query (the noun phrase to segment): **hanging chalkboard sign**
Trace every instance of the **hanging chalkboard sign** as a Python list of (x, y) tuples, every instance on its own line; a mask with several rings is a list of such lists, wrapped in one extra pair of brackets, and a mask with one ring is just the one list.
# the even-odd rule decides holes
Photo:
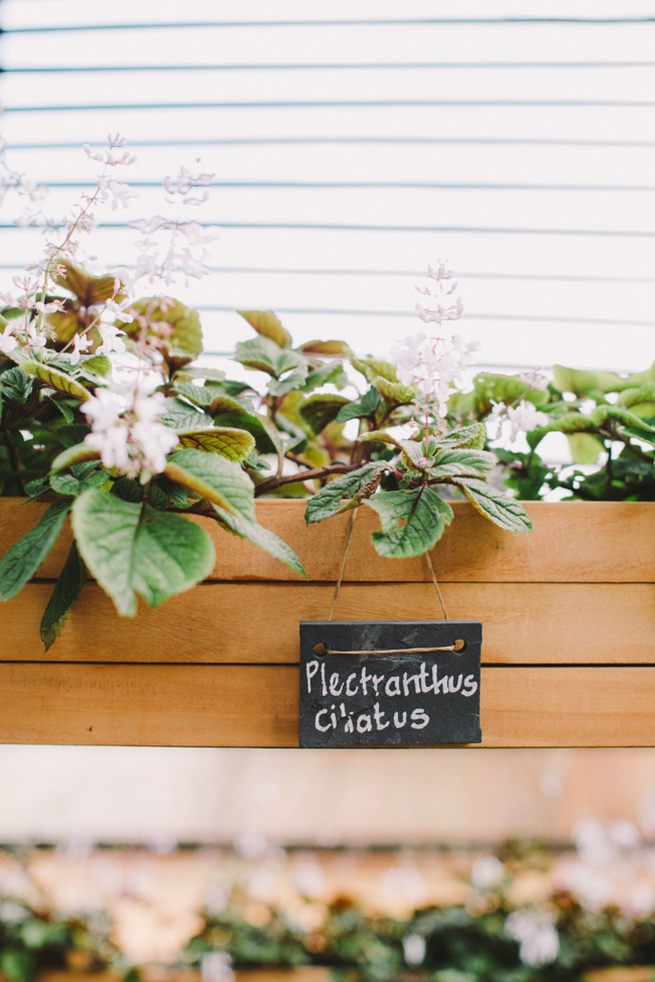
[(480, 678), (481, 622), (467, 621), (358, 621), (346, 622), (316, 621), (300, 623), (300, 746), (305, 748), (426, 745), (480, 742)]

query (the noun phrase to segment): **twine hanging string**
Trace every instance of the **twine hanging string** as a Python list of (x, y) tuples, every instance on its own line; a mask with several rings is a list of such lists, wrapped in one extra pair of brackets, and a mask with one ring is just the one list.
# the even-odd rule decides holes
[[(347, 556), (351, 541), (357, 509), (353, 509), (350, 515), (345, 542), (331, 606), (328, 617), (328, 621), (332, 621), (335, 609), (340, 593)], [(436, 576), (429, 551), (425, 553), (432, 579), (445, 621), (448, 620), (448, 615)], [(441, 650), (461, 650), (453, 646), (443, 648), (417, 649), (402, 649), (408, 652), (423, 652)], [(352, 654), (367, 654), (371, 652), (341, 652)]]
[(344, 570), (353, 530), (356, 516), (356, 510), (351, 511), (346, 537), (343, 551), (337, 580), (335, 585), (335, 589), (331, 606), (328, 617), (328, 621), (332, 621), (334, 612), (340, 593)]

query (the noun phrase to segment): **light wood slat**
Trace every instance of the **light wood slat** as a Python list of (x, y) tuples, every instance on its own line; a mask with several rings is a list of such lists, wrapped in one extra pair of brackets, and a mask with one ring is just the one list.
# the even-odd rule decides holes
[[(297, 747), (297, 670), (289, 666), (50, 666), (28, 664), (0, 665), (0, 743), (34, 744)], [(537, 668), (489, 667), (482, 670), (482, 715), (483, 747), (655, 746), (655, 668)]]
[[(471, 506), (464, 502), (455, 504), (455, 519), (432, 554), (438, 577), (445, 582), (523, 581), (528, 582), (651, 582), (655, 576), (655, 503), (580, 502), (566, 503), (526, 503), (535, 528), (528, 534), (514, 534), (502, 531), (479, 516)], [(258, 501), (258, 520), (288, 542), (300, 557), (311, 581), (335, 581), (345, 540), (348, 515), (340, 516), (308, 529), (304, 522), (304, 502), (291, 500)], [(370, 542), (370, 534), (378, 525), (377, 517), (366, 507), (359, 509), (345, 572), (346, 581), (429, 581), (429, 574), (425, 559), (389, 560), (378, 556)], [(217, 564), (211, 578), (223, 580), (297, 580), (297, 576), (283, 564), (250, 545), (221, 531), (208, 519), (198, 519), (212, 534), (216, 546)], [(36, 503), (18, 506), (15, 499), (0, 499), (0, 550), (28, 531), (42, 513), (43, 505)], [(64, 535), (38, 575), (53, 579), (62, 567), (70, 538)]]
[[(155, 612), (143, 605), (136, 619), (119, 618), (109, 598), (93, 583), (87, 583), (59, 639), (45, 656), (39, 637), (39, 622), (51, 591), (51, 584), (31, 583), (4, 607), (4, 624), (0, 660), (171, 662), (298, 663), (298, 621), (326, 619), (333, 595), (331, 584), (254, 583), (206, 583), (185, 595), (172, 598)], [(444, 584), (442, 590), (450, 618), (479, 619), (483, 622), (483, 661), (487, 663), (655, 663), (655, 584)], [(335, 615), (337, 619), (440, 619), (441, 612), (432, 584), (347, 584), (341, 592)]]

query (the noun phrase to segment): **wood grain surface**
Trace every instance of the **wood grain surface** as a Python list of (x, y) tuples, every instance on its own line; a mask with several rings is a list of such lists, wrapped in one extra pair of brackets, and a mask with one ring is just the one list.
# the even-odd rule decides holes
[[(6, 663), (0, 666), (0, 742), (27, 744), (284, 747), (297, 747), (298, 681), (296, 668), (290, 666), (108, 665), (55, 665)], [(482, 669), (482, 747), (648, 746), (654, 744), (655, 667), (516, 668), (499, 666)]]
[[(45, 655), (38, 637), (38, 624), (66, 549), (66, 533), (34, 581), (5, 606), (0, 649), (0, 742), (58, 744), (297, 747), (298, 621), (326, 619), (348, 524), (344, 515), (307, 530), (301, 501), (263, 501), (258, 504), (259, 520), (291, 544), (304, 562), (310, 581), (301, 581), (281, 563), (202, 520), (216, 542), (217, 564), (211, 579), (153, 612), (143, 605), (134, 621), (117, 617), (110, 601), (91, 580), (57, 642)], [(529, 503), (534, 526), (532, 534), (504, 534), (463, 503), (457, 504), (454, 524), (432, 553), (450, 618), (483, 621), (482, 723), (484, 746), (655, 746), (655, 503)], [(380, 559), (369, 542), (377, 518), (367, 509), (360, 509), (335, 617), (342, 619), (440, 619), (441, 613), (424, 559), (400, 561)], [(19, 538), (39, 518), (44, 505), (0, 498), (0, 550)]]
[[(142, 603), (137, 619), (118, 618), (111, 601), (95, 583), (87, 583), (59, 639), (45, 656), (39, 636), (39, 623), (53, 584), (32, 583), (2, 608), (5, 615), (0, 661), (90, 662), (255, 663), (297, 664), (300, 620), (326, 620), (334, 592), (332, 585), (295, 583), (212, 583), (197, 587), (194, 591), (170, 599), (162, 608), (153, 611)], [(585, 663), (606, 664), (655, 662), (655, 588), (652, 584), (472, 583), (443, 583), (442, 592), (450, 619), (480, 619), (483, 623), (483, 662), (498, 664)], [(342, 588), (335, 612), (336, 619), (441, 619), (443, 615), (432, 583), (385, 583), (381, 584), (347, 584)]]
[[(450, 582), (653, 582), (655, 570), (655, 503), (581, 502), (529, 502), (525, 504), (533, 522), (532, 533), (512, 533), (503, 531), (479, 515), (468, 503), (454, 502), (455, 519), (431, 554), (439, 581)], [(341, 515), (308, 529), (304, 521), (304, 502), (296, 500), (264, 500), (257, 503), (258, 521), (284, 539), (297, 552), (311, 581), (333, 582), (337, 576), (347, 530), (348, 515)], [(391, 560), (378, 556), (370, 541), (371, 532), (379, 527), (377, 517), (368, 507), (359, 508), (345, 569), (345, 580), (374, 582), (427, 581), (430, 577), (426, 559)], [(209, 519), (197, 519), (214, 539), (217, 559), (211, 579), (228, 581), (245, 580), (299, 580), (288, 567), (246, 542), (224, 532)], [(37, 502), (18, 504), (19, 499), (0, 499), (0, 551), (19, 538), (34, 525), (45, 506)], [(63, 564), (71, 538), (67, 530), (38, 573), (40, 578), (55, 579)]]

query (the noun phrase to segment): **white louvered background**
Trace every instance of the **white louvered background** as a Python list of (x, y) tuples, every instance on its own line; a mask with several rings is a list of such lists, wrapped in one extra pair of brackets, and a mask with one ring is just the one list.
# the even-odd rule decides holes
[[(459, 272), (466, 312), (460, 331), (481, 343), (480, 363), (511, 368), (557, 361), (587, 367), (637, 371), (655, 358), (655, 5), (620, 0), (549, 2), (390, 0), (241, 0), (240, 4), (194, 0), (183, 5), (165, 0), (0, 0), (3, 130), (11, 164), (51, 188), (47, 210), (60, 214), (94, 175), (96, 167), (80, 150), (84, 141), (101, 145), (108, 131), (121, 131), (139, 159), (125, 176), (142, 195), (129, 214), (108, 211), (106, 221), (120, 224), (97, 233), (92, 246), (102, 266), (123, 263), (132, 253), (135, 233), (123, 226), (127, 217), (147, 216), (162, 209), (158, 186), (164, 176), (200, 157), (202, 169), (215, 173), (215, 189), (200, 218), (221, 228), (208, 277), (174, 292), (201, 309), (207, 349), (219, 356), (245, 335), (234, 307), (275, 309), (299, 342), (314, 337), (344, 337), (358, 350), (385, 354), (397, 338), (417, 329), (414, 288), (427, 264), (444, 255)], [(2, 280), (41, 251), (38, 232), (9, 228), (14, 214), (2, 213)]]

